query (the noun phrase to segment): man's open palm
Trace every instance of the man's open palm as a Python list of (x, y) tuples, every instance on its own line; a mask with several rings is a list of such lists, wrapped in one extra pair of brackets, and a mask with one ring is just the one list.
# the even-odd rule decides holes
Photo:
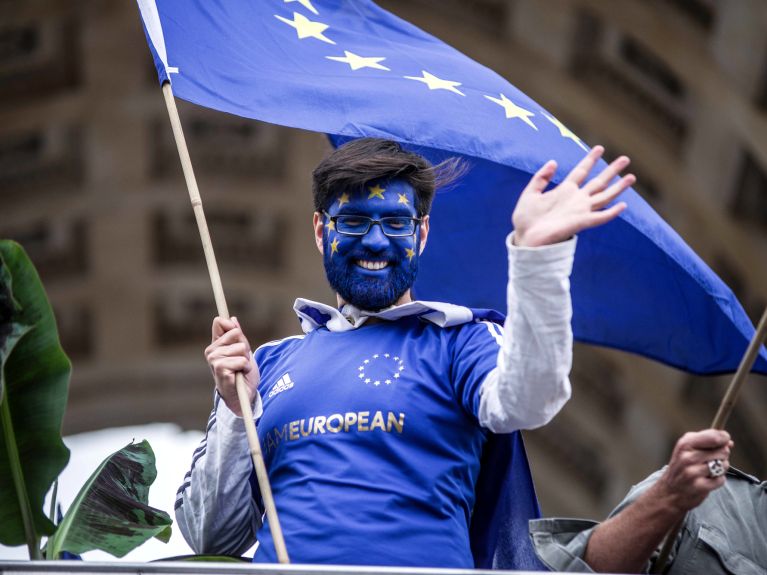
[(546, 163), (532, 178), (522, 193), (512, 216), (515, 232), (515, 244), (524, 247), (534, 247), (556, 243), (567, 239), (582, 230), (604, 224), (613, 219), (626, 208), (626, 203), (620, 202), (606, 209), (602, 209), (635, 182), (636, 178), (630, 173), (611, 184), (610, 182), (627, 167), (631, 160), (625, 156), (619, 157), (585, 185), (583, 184), (595, 164), (602, 155), (604, 148), (596, 145), (573, 169), (561, 183), (550, 191), (543, 193), (556, 172), (557, 164), (553, 160)]

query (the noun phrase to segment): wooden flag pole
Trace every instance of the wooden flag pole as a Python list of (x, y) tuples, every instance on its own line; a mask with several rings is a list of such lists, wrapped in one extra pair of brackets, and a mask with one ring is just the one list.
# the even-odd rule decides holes
[[(744, 383), (753, 366), (759, 351), (767, 336), (767, 308), (765, 308), (755, 333), (741, 361), (737, 371), (722, 400), (710, 428), (722, 430), (732, 412), (741, 392)], [(662, 549), (651, 573), (661, 573), (667, 562), (671, 549), (684, 522), (683, 518), (667, 535)]]
[[(216, 260), (196, 180), (170, 83), (164, 82), (162, 89), (183, 171), (199, 231), (216, 303), (218, 315), (226, 320), (230, 317)], [(258, 482), (279, 563), (288, 564), (289, 560), (273, 497), (267, 472), (257, 433), (247, 387), (242, 372), (237, 372), (236, 377), (236, 388), (244, 422), (251, 455), (255, 468)]]
[(753, 366), (761, 346), (767, 337), (767, 308), (765, 308), (755, 333), (732, 381), (720, 405), (712, 424), (712, 428), (717, 429), (723, 429), (737, 401), (744, 383), (748, 374)]

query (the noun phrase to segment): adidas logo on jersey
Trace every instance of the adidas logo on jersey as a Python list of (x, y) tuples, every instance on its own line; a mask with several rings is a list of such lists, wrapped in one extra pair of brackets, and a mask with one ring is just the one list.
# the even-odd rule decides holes
[(294, 386), (294, 382), (291, 379), (289, 373), (286, 373), (279, 379), (275, 385), (268, 394), (267, 398), (270, 398), (289, 389), (290, 389)]

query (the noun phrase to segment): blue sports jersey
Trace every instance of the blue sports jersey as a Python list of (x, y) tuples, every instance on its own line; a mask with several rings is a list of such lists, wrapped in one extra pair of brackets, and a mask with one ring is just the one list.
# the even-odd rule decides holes
[[(262, 346), (254, 353), (262, 374), (256, 411), (261, 418), (259, 430), (291, 559), (300, 562), (495, 568), (525, 570), (541, 570), (528, 536), (528, 520), (541, 516), (520, 432), (547, 423), (570, 396), (571, 345), (569, 280), (576, 240), (533, 250), (516, 249), (509, 235), (508, 322), (502, 331), (500, 313), (435, 302), (410, 302), (372, 314), (345, 305), (342, 310), (299, 298), (294, 307), (306, 334)], [(244, 423), (217, 396), (204, 439), (193, 454), (191, 467), (179, 489), (175, 506), (178, 525), (191, 547), (198, 553), (242, 553), (258, 537), (261, 543), (256, 562), (274, 561), (273, 544), (268, 527), (260, 525), (263, 511), (245, 439)]]
[[(259, 434), (291, 560), (302, 563), (475, 567), (469, 540), (469, 526), (481, 456), (488, 433), (478, 424), (479, 391), (482, 381), (496, 365), (502, 328), (489, 321), (473, 321), (446, 328), (414, 315), (391, 321), (371, 322), (351, 331), (331, 331), (322, 326), (304, 335), (264, 345), (254, 353), (261, 375), (260, 392), (265, 410), (259, 424)], [(261, 544), (254, 561), (276, 562), (270, 531), (266, 523), (257, 533)]]

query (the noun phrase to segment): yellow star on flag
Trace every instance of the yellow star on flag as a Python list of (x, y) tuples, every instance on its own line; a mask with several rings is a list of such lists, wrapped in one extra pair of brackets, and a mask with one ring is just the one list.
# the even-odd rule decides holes
[(335, 224), (333, 220), (329, 219), (327, 224), (326, 225), (327, 229), (330, 231), (334, 231), (335, 229)]
[(376, 197), (380, 199), (385, 199), (383, 193), (385, 190), (385, 188), (381, 188), (378, 184), (376, 186), (368, 188), (370, 192), (368, 199), (372, 199), (372, 198)]
[(349, 203), (350, 199), (349, 200), (349, 196), (347, 193), (343, 193), (339, 198), (338, 200), (339, 208), (343, 206), (345, 203)]
[(314, 38), (330, 44), (337, 44), (322, 33), (330, 26), (320, 22), (311, 21), (304, 15), (294, 12), (293, 15), (293, 21), (278, 15), (274, 17), (296, 29), (298, 39)]
[(421, 82), (427, 85), (430, 90), (436, 90), (441, 89), (450, 91), (465, 97), (465, 94), (456, 88), (462, 84), (459, 82), (441, 79), (422, 69), (422, 77), (404, 76), (405, 79), (409, 79)]
[(311, 12), (316, 15), (320, 15), (319, 14), (315, 7), (312, 5), (311, 0), (284, 0), (285, 3), (299, 2), (302, 6), (311, 11)]
[(409, 206), (409, 201), (406, 195), (404, 194), (399, 194), (398, 192), (398, 203), (404, 204), (405, 206)]
[(517, 105), (501, 93), (500, 95), (500, 99), (485, 95), (485, 98), (499, 105), (504, 108), (506, 118), (511, 119), (516, 118), (521, 120), (537, 131), (538, 129), (530, 119), (530, 117), (535, 115), (535, 114)]
[(584, 150), (588, 151), (588, 149), (582, 141), (568, 128), (557, 119), (546, 114), (544, 115), (547, 119), (558, 128), (562, 137), (573, 140), (577, 144)]
[(335, 56), (326, 56), (326, 58), (331, 60), (349, 64), (351, 70), (355, 71), (362, 68), (371, 68), (389, 71), (391, 70), (387, 67), (379, 63), (387, 58), (381, 57), (362, 57), (346, 50), (344, 50), (345, 57)]
[(334, 238), (330, 245), (331, 247), (331, 257), (333, 256), (332, 255), (338, 252), (338, 244), (339, 246), (338, 238)]
[(408, 258), (408, 259), (410, 262), (415, 255), (415, 250), (411, 248), (406, 248), (406, 254)]

